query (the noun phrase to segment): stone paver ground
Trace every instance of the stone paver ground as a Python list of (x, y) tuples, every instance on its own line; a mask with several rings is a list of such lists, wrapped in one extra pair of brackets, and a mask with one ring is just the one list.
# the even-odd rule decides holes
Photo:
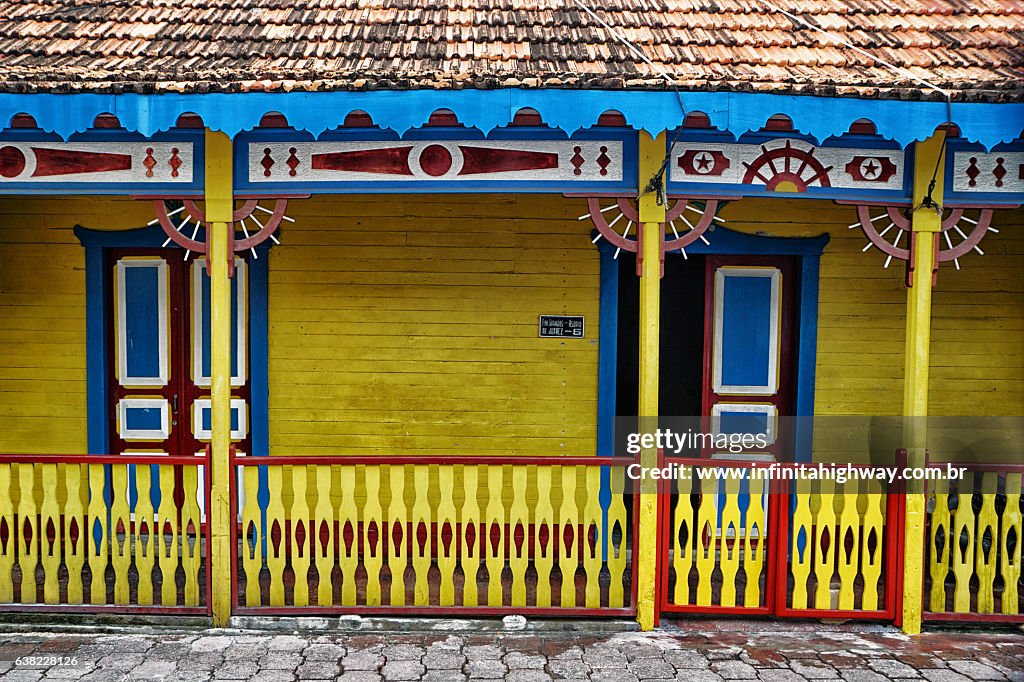
[(547, 680), (589, 680), (593, 682), (631, 682), (642, 680), (799, 682), (809, 680), (846, 682), (1008, 680), (1024, 680), (1024, 635), (1014, 631), (933, 632), (910, 638), (892, 628), (879, 626), (705, 621), (666, 627), (654, 633), (609, 633), (561, 630), (486, 631), (483, 627), (448, 631), (356, 632), (304, 632), (283, 634), (279, 631), (127, 629), (115, 632), (0, 632), (0, 681), (33, 682), (40, 680), (80, 680), (84, 682), (250, 680), (261, 682), (332, 680), (355, 682), (497, 680), (524, 682)]

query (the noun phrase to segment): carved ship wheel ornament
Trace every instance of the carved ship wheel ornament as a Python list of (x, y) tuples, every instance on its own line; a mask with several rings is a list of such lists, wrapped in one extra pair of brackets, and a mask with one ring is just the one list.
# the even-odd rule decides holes
[[(590, 219), (599, 233), (592, 241), (596, 243), (603, 237), (616, 248), (614, 259), (623, 251), (637, 253), (637, 273), (639, 277), (642, 269), (643, 255), (638, 249), (643, 227), (639, 220), (639, 213), (633, 199), (625, 197), (587, 197), (588, 213), (578, 217), (580, 221)], [(710, 244), (705, 234), (715, 221), (722, 223), (726, 222), (716, 214), (723, 197), (705, 199), (669, 198), (674, 202), (666, 211), (666, 222), (662, 224), (660, 270), (663, 277), (665, 253), (679, 250), (686, 259), (686, 248), (698, 240)], [(668, 238), (665, 232), (666, 228), (670, 229), (673, 238)], [(636, 238), (630, 237), (636, 225)], [(609, 201), (610, 205), (602, 206), (602, 201)], [(704, 202), (702, 207), (693, 202)], [(692, 212), (695, 216), (690, 216), (686, 211)], [(624, 222), (624, 227), (616, 227)]]
[[(229, 232), (229, 253), (237, 253), (250, 250), (254, 259), (258, 257), (255, 247), (270, 239), (276, 244), (280, 243), (274, 234), (283, 221), (296, 222), (286, 214), (287, 198), (245, 199), (239, 208), (233, 211), (232, 228)], [(208, 222), (204, 211), (191, 199), (184, 199), (178, 208), (169, 209), (166, 199), (154, 199), (153, 204), (157, 216), (149, 225), (159, 224), (169, 237), (162, 245), (168, 247), (172, 242), (185, 249), (185, 261), (192, 253), (203, 254), (208, 253), (207, 243), (197, 239), (199, 232)], [(231, 277), (234, 272), (234, 259), (229, 259), (228, 270)], [(261, 205), (263, 201), (273, 202), (271, 208)], [(239, 231), (245, 236), (240, 239), (235, 236)]]
[[(861, 251), (867, 253), (873, 246), (886, 255), (884, 267), (888, 268), (894, 258), (908, 263), (908, 287), (914, 266), (913, 247), (915, 236), (911, 228), (911, 218), (906, 205), (867, 205), (857, 204), (858, 222), (849, 225), (849, 229), (861, 228), (869, 242)], [(976, 206), (961, 206), (944, 209), (939, 236), (935, 243), (936, 254), (933, 280), (937, 275), (938, 263), (953, 261), (956, 269), (960, 269), (959, 259), (972, 251), (985, 255), (979, 244), (988, 232), (998, 233), (997, 229), (990, 225), (994, 207), (980, 205)]]

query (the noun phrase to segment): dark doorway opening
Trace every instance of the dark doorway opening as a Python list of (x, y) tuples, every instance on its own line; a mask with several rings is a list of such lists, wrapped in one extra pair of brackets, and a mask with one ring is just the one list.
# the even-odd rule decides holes
[[(661, 285), (660, 312), (661, 325), (659, 383), (659, 414), (669, 416), (697, 416), (701, 414), (703, 377), (706, 257), (692, 255), (685, 259), (680, 255), (668, 254), (665, 261), (665, 273)], [(639, 342), (639, 287), (634, 254), (621, 253), (619, 257), (619, 299), (616, 398), (616, 414), (620, 416), (636, 416), (638, 411)]]

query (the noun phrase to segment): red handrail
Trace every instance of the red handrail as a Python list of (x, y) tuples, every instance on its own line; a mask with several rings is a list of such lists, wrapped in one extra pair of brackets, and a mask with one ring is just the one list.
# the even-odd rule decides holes
[(26, 454), (0, 454), (0, 464), (23, 463), (37, 464), (99, 464), (170, 465), (174, 466), (185, 465), (195, 466), (208, 464), (206, 455), (175, 456), (127, 454), (119, 455), (48, 455)]

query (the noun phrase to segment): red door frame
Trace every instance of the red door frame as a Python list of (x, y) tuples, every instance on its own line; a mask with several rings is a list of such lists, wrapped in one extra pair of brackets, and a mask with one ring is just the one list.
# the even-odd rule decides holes
[[(709, 255), (706, 259), (702, 407), (702, 415), (709, 426), (714, 403), (743, 402), (773, 403), (778, 417), (793, 415), (794, 385), (794, 349), (797, 340), (794, 332), (796, 311), (799, 305), (799, 288), (796, 276), (798, 270), (796, 256), (784, 256)], [(773, 395), (721, 395), (714, 392), (713, 382), (714, 328), (715, 304), (715, 276), (719, 268), (724, 266), (747, 267), (770, 267), (778, 269), (781, 277), (780, 298), (778, 388)], [(781, 448), (778, 439), (768, 449), (778, 460)], [(702, 452), (702, 456), (709, 457), (712, 451), (706, 448)]]

